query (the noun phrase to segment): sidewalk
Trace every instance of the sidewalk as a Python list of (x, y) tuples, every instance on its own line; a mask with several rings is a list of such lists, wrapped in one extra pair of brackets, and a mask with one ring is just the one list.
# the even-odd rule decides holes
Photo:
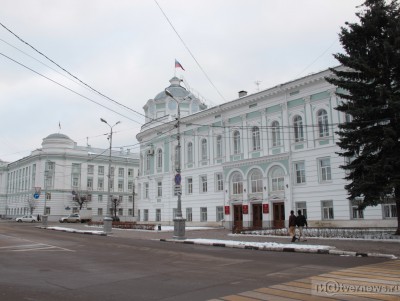
[[(229, 247), (238, 247), (252, 249), (262, 249), (274, 251), (325, 253), (348, 256), (371, 256), (386, 257), (390, 258), (390, 255), (400, 258), (400, 239), (392, 240), (375, 240), (353, 239), (346, 239), (308, 238), (306, 242), (301, 242), (291, 243), (290, 237), (253, 235), (244, 235), (232, 234), (229, 230), (221, 228), (208, 228), (197, 229), (188, 227), (185, 233), (186, 240), (177, 241), (173, 239), (173, 230), (171, 227), (163, 226), (161, 231), (131, 230), (113, 229), (110, 236), (137, 239), (147, 239), (174, 242), (188, 243)], [(78, 231), (82, 233), (104, 235), (102, 228), (93, 227), (89, 227), (83, 224), (66, 224), (51, 223), (47, 226), (50, 230), (53, 226), (58, 229), (65, 228)]]

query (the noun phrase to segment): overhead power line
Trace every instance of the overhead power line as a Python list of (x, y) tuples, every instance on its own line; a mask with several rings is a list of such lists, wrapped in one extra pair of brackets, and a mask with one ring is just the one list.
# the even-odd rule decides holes
[[(145, 117), (145, 115), (116, 101), (105, 95), (81, 80), (76, 76), (71, 73), (46, 55), (24, 40), (0, 22), (0, 25), (18, 39), (23, 43), (30, 47), (31, 48), (36, 52), (51, 62), (65, 72), (71, 76), (85, 86), (96, 93), (114, 103), (139, 115), (143, 117)], [(133, 119), (127, 118), (131, 120)]]
[(96, 104), (113, 112), (121, 116), (139, 124), (141, 125), (143, 124), (122, 114), (112, 109), (105, 106), (106, 105), (101, 104), (90, 98), (66, 86), (44, 75), (25, 65), (0, 52), (0, 56), (1, 55), (19, 65), (48, 80), (56, 84), (85, 99)]

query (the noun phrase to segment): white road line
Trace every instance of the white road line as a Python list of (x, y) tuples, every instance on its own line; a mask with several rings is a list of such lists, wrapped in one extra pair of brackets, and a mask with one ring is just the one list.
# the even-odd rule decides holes
[[(0, 250), (15, 249), (11, 251), (21, 251), (30, 250), (30, 251), (46, 249), (56, 249), (71, 252), (75, 252), (75, 250), (64, 248), (57, 246), (40, 243), (36, 243), (33, 241), (28, 239), (20, 238), (17, 237), (4, 234), (0, 234), (0, 239), (2, 235), (7, 241), (7, 239), (11, 239), (15, 241), (23, 241), (31, 243), (31, 244), (14, 245), (10, 246), (0, 247)], [(18, 250), (18, 248), (26, 248), (29, 247), (34, 247), (29, 249)], [(46, 246), (42, 248), (38, 246)]]
[(65, 251), (76, 252), (73, 250), (71, 250), (63, 248), (56, 247), (52, 246), (49, 246), (47, 247), (26, 249), (16, 249), (11, 251), (18, 252), (34, 251), (43, 250), (50, 250), (61, 251)]

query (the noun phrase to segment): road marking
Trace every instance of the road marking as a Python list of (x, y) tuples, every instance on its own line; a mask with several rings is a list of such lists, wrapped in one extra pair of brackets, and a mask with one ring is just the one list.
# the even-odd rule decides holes
[(24, 252), (29, 251), (44, 251), (48, 250), (53, 251), (59, 251), (76, 252), (70, 249), (64, 248), (58, 246), (40, 243), (29, 240), (2, 234), (0, 234), (0, 242), (4, 242), (9, 245), (0, 247), (0, 251)]
[(0, 247), (1, 251), (9, 251), (18, 252), (35, 251), (48, 250), (57, 251), (61, 251), (76, 252), (73, 250), (67, 249), (61, 247), (38, 243), (38, 244), (18, 245), (13, 245), (4, 247)]
[[(209, 301), (225, 300), (226, 301), (248, 301), (263, 300), (286, 301), (305, 300), (303, 301), (344, 300), (385, 300), (389, 301), (393, 300), (400, 301), (400, 260), (394, 260), (381, 263), (333, 271), (331, 272), (270, 286), (261, 288), (232, 295), (228, 295), (217, 299), (210, 299)], [(333, 283), (339, 284), (339, 287), (345, 289), (345, 291), (322, 293), (316, 293), (316, 289), (319, 284), (326, 284)], [(378, 290), (369, 291), (370, 288), (380, 289)], [(353, 291), (351, 288), (362, 289)]]

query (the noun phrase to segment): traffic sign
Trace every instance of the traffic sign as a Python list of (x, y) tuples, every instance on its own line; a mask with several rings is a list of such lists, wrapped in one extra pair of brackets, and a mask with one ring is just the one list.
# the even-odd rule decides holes
[(175, 185), (175, 192), (176, 194), (180, 194), (182, 190), (182, 186), (180, 185)]
[(36, 199), (38, 199), (40, 195), (41, 194), (35, 193), (34, 193), (33, 197)]
[(180, 174), (176, 174), (175, 177), (175, 183), (176, 185), (180, 185), (181, 183), (181, 175)]

